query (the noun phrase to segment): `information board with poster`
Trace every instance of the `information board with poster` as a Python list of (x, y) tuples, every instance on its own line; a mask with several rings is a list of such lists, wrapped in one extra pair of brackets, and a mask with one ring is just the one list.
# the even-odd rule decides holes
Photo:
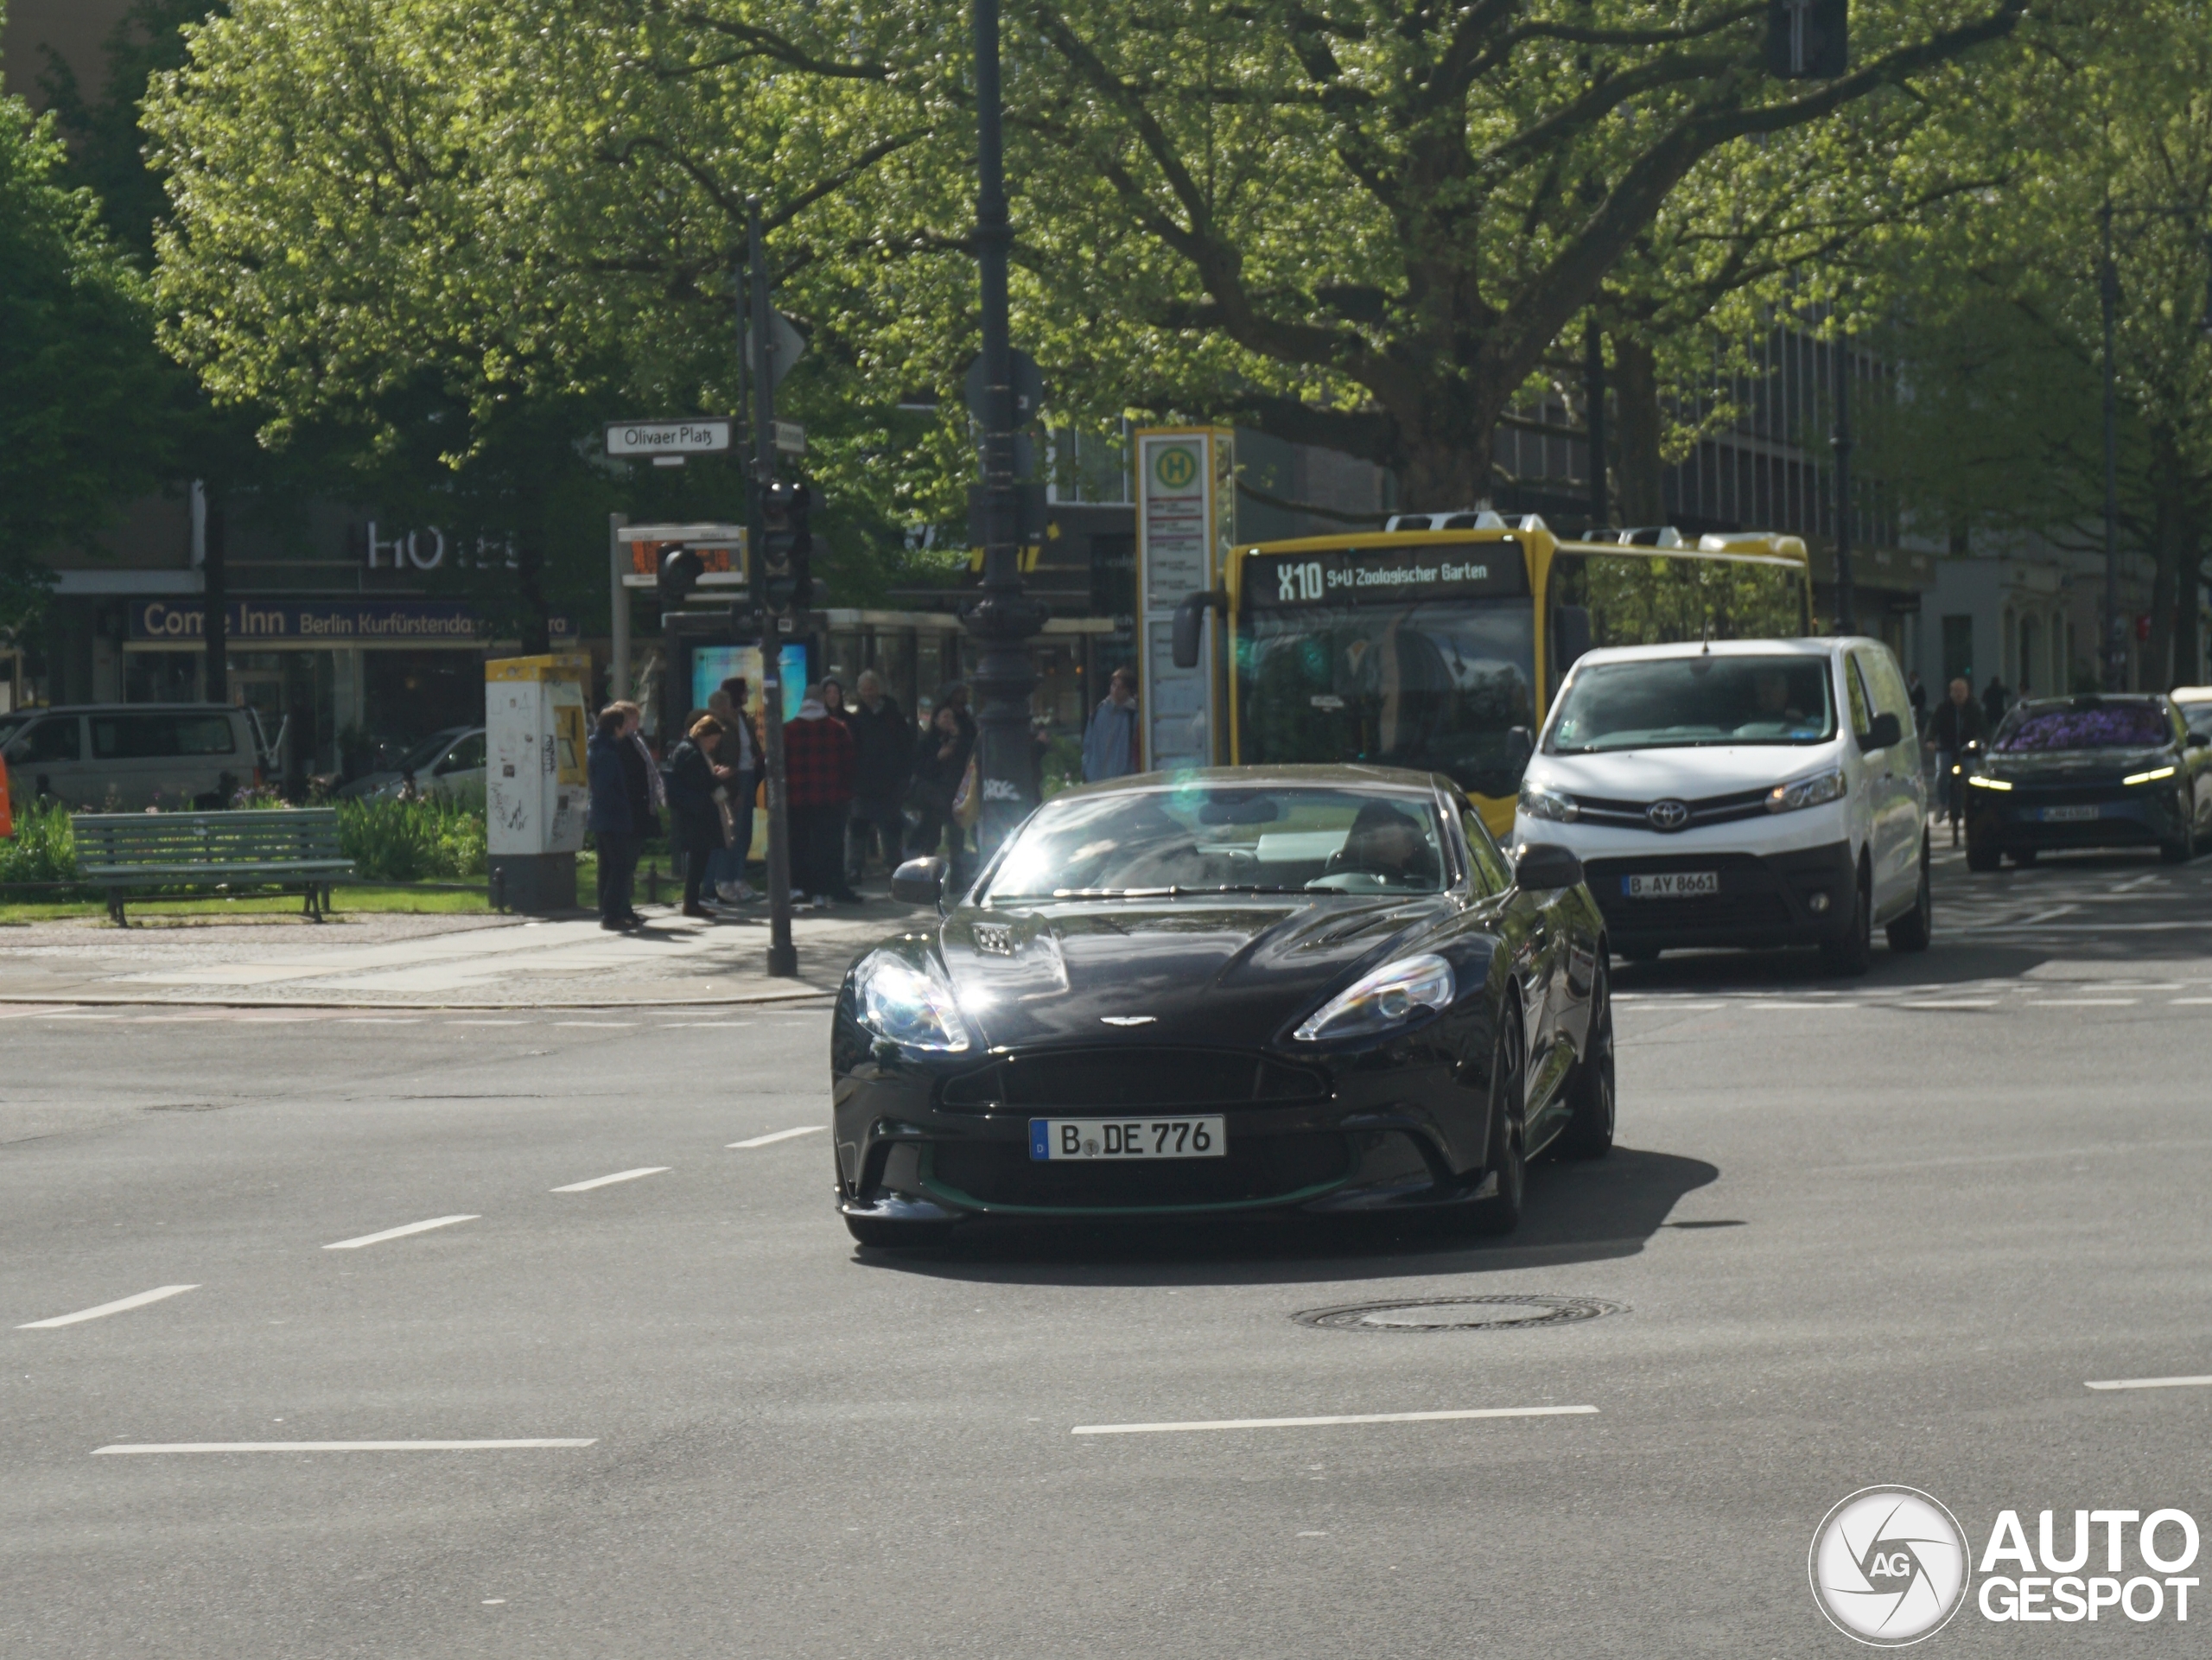
[(1214, 712), (1221, 670), (1210, 631), (1200, 662), (1192, 669), (1177, 668), (1173, 657), (1173, 619), (1177, 605), (1192, 594), (1216, 588), (1233, 534), (1233, 439), (1227, 428), (1142, 429), (1135, 435), (1137, 452), (1140, 726), (1146, 770), (1216, 765), (1221, 760)]
[(591, 671), (590, 658), (579, 652), (487, 660), (486, 666), (487, 852), (508, 906), (531, 913), (574, 907), (575, 900), (575, 855), (582, 848), (589, 798), (585, 750), (588, 730), (583, 692)]

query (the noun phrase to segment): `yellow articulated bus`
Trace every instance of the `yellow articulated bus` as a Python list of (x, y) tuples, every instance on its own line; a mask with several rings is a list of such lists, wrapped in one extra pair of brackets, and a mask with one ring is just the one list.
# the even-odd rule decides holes
[(1796, 637), (1813, 630), (1806, 547), (1798, 537), (1764, 533), (1683, 538), (1671, 530), (1624, 531), (1594, 540), (1560, 540), (1533, 516), (1512, 524), (1487, 513), (1400, 517), (1383, 532), (1261, 543), (1227, 550), (1222, 588), (1189, 596), (1174, 614), (1173, 659), (1185, 670), (1202, 662), (1207, 629), (1215, 629), (1214, 752), (1237, 764), (1361, 761), (1444, 773), (1470, 792), (1495, 834), (1510, 835), (1522, 773), (1547, 709), (1567, 671), (1587, 648), (1694, 639)]

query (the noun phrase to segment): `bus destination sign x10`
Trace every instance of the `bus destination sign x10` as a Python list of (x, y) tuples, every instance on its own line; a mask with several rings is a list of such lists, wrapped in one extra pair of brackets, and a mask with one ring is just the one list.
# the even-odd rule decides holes
[(1529, 592), (1524, 551), (1519, 541), (1506, 538), (1412, 547), (1338, 549), (1310, 554), (1290, 553), (1252, 557), (1247, 561), (1243, 578), (1245, 605), (1260, 608), (1408, 602), (1427, 600), (1526, 596)]

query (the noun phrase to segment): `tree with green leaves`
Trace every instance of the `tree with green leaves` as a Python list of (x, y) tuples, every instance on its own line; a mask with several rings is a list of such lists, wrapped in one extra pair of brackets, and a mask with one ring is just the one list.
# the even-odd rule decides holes
[(62, 545), (88, 544), (104, 526), (110, 504), (157, 480), (168, 461), (164, 416), (176, 387), (150, 347), (152, 316), (143, 280), (102, 222), (97, 199), (63, 182), (66, 156), (49, 118), (34, 118), (21, 99), (0, 99), (0, 631), (21, 630), (41, 610), (52, 578), (40, 556)]

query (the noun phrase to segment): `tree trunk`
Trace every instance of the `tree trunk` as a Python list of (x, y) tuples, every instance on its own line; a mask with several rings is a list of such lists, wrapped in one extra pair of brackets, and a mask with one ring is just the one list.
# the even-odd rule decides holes
[(524, 607), (520, 630), (523, 655), (542, 655), (550, 652), (550, 606), (543, 590), (543, 557), (534, 543), (525, 543), (518, 551), (518, 577)]
[(2159, 422), (2151, 429), (2151, 483), (2154, 506), (2153, 544), (2156, 560), (2150, 614), (2150, 633), (2140, 673), (2145, 690), (2166, 690), (2177, 683), (2174, 647), (2180, 569), (2185, 560), (2191, 533), (2188, 480), (2171, 426)]
[(1666, 522), (1661, 442), (1662, 420), (1653, 348), (1639, 340), (1615, 337), (1613, 372), (1618, 434), (1618, 448), (1615, 486), (1617, 524), (1624, 527), (1658, 525)]

